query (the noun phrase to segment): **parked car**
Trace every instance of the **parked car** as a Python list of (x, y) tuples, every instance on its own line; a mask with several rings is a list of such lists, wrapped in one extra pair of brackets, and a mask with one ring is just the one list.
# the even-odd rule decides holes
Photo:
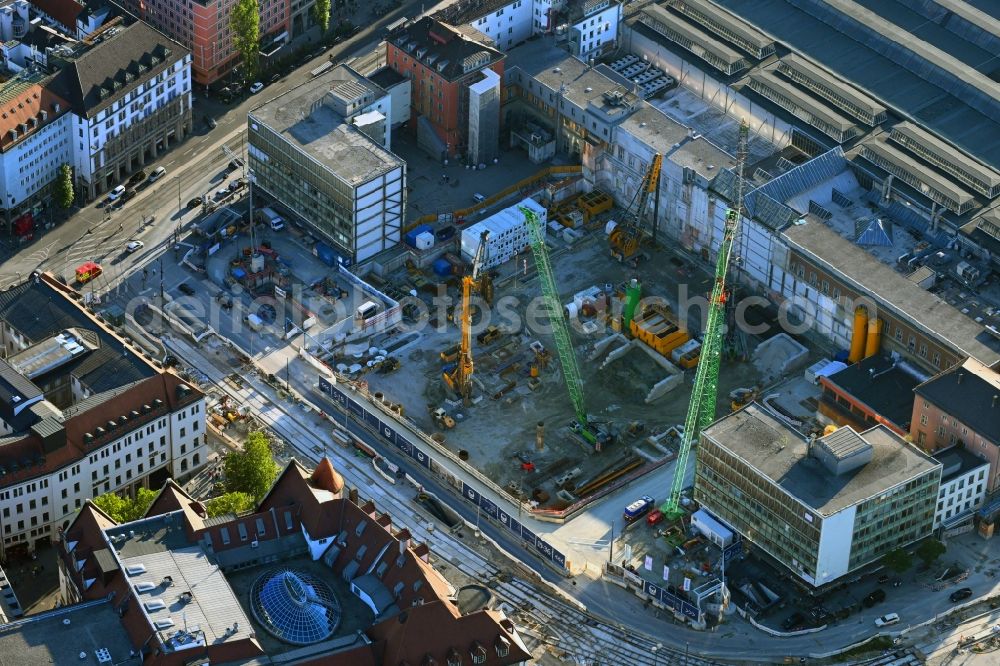
[(260, 92), (263, 88), (264, 84), (260, 82), (254, 82), (249, 89), (251, 94), (256, 94)]
[(133, 186), (141, 182), (147, 178), (146, 171), (140, 170), (131, 176), (128, 182), (128, 186)]
[(203, 205), (203, 199), (200, 197), (194, 197), (187, 202), (187, 207), (191, 208)]
[(280, 80), (281, 76), (281, 75), (276, 73), (269, 79), (269, 83), (273, 84), (274, 83)]
[(126, 191), (126, 187), (123, 185), (119, 185), (114, 188), (108, 193), (108, 199), (113, 202), (118, 200), (124, 195)]
[(135, 189), (127, 188), (125, 192), (121, 195), (121, 203), (123, 203), (130, 200), (136, 196), (137, 192)]
[(214, 129), (217, 127), (217, 123), (215, 119), (207, 115), (203, 117), (205, 122), (209, 129)]
[(781, 627), (783, 631), (791, 631), (802, 627), (806, 619), (800, 612), (795, 612), (782, 623)]
[(155, 182), (165, 175), (166, 171), (163, 166), (159, 166), (150, 174), (148, 178), (150, 182)]
[(881, 584), (885, 584), (889, 582), (890, 578), (887, 574), (883, 574), (878, 577), (878, 583)]
[(230, 182), (229, 186), (229, 190), (232, 192), (238, 191), (246, 186), (246, 182), (243, 178)]
[(973, 592), (971, 588), (965, 587), (966, 588), (961, 588), (952, 593), (949, 597), (951, 602), (958, 602), (969, 598), (972, 596)]
[(437, 241), (444, 241), (449, 240), (455, 236), (456, 232), (456, 227), (449, 225), (438, 229), (435, 232), (435, 237)]
[(862, 600), (863, 607), (870, 608), (886, 599), (886, 594), (884, 590), (880, 589), (875, 589)]
[(234, 171), (244, 167), (245, 163), (243, 159), (238, 156), (229, 162), (228, 167), (231, 171)]
[(130, 254), (135, 252), (144, 247), (144, 243), (141, 241), (135, 240), (137, 241), (132, 241), (127, 244), (125, 249), (126, 253)]
[(664, 520), (665, 516), (661, 510), (657, 509), (648, 514), (646, 518), (647, 525), (654, 526), (658, 524)]
[(221, 188), (216, 191), (214, 196), (216, 200), (221, 200), (227, 197), (229, 193), (229, 188)]
[(195, 289), (189, 284), (185, 282), (178, 286), (178, 290), (184, 294), (190, 296), (195, 294)]
[(895, 624), (899, 622), (899, 618), (898, 614), (894, 613), (890, 613), (876, 618), (874, 622), (877, 627), (881, 627), (890, 626)]

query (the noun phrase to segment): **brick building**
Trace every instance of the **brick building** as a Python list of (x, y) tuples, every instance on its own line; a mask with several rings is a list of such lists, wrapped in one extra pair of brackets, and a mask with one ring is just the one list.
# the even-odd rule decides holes
[[(190, 49), (195, 85), (208, 86), (228, 74), (241, 60), (234, 46), (230, 19), (236, 0), (220, 0), (216, 2), (208, 0), (124, 0), (123, 6), (138, 17)], [(259, 4), (260, 20), (261, 50), (267, 53), (273, 44), (286, 42), (291, 28), (292, 0), (261, 0)], [(296, 13), (301, 15), (301, 9), (296, 1)]]
[(437, 158), (461, 158), (473, 153), (470, 162), (485, 163), (496, 157), (499, 146), (500, 100), (505, 55), (494, 47), (492, 40), (469, 26), (455, 27), (428, 17), (395, 29), (387, 38), (387, 63), (390, 68), (412, 81), (411, 100), (411, 130), (415, 130), (420, 146)]
[(530, 656), (514, 625), (501, 610), (455, 601), (463, 597), (429, 564), (429, 546), (412, 543), (407, 528), (394, 528), (392, 518), (350, 490), (326, 458), (311, 472), (292, 459), (252, 513), (208, 518), (203, 505), (169, 480), (142, 519), (120, 526), (89, 501), (64, 533), (60, 549), (60, 587), (67, 614), (88, 603), (102, 619), (98, 632), (87, 628), (88, 620), (80, 618), (80, 635), (67, 640), (78, 620), (61, 627), (57, 637), (34, 633), (18, 637), (17, 632), (35, 632), (33, 625), (0, 632), (0, 651), (21, 663), (69, 663), (99, 635), (113, 663), (157, 665), (224, 663), (290, 663), (320, 666), (399, 666), (403, 664), (481, 664), (487, 666), (523, 665)]
[(987, 492), (992, 493), (1000, 488), (1000, 374), (998, 366), (988, 367), (971, 358), (958, 365), (942, 372), (916, 387), (910, 431), (913, 441), (930, 454), (955, 446), (960, 446), (975, 455), (990, 460)]

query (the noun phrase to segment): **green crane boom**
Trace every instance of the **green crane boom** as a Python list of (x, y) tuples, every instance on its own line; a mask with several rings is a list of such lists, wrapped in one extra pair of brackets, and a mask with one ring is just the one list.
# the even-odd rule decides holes
[(541, 225), (536, 213), (527, 207), (520, 207), (528, 228), (531, 247), (540, 278), (544, 304), (553, 333), (568, 392), (572, 403), (582, 436), (592, 444), (597, 442), (596, 436), (590, 431), (584, 401), (583, 382), (570, 337), (568, 326), (564, 317), (551, 265), (546, 248)]
[(726, 321), (726, 303), (730, 295), (726, 285), (726, 277), (743, 207), (744, 171), (747, 155), (748, 127), (745, 121), (740, 126), (736, 168), (737, 188), (734, 206), (727, 210), (722, 241), (716, 263), (715, 278), (709, 304), (709, 311), (690, 401), (685, 421), (669, 495), (660, 509), (669, 520), (678, 520), (684, 513), (680, 503), (688, 459), (693, 445), (701, 430), (712, 422), (715, 418), (720, 360), (723, 349), (723, 338)]

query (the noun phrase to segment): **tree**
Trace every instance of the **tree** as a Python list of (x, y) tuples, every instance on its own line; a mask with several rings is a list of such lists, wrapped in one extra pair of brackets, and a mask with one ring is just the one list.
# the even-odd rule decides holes
[(248, 434), (243, 451), (232, 451), (223, 458), (223, 469), (225, 477), (225, 485), (227, 492), (236, 492), (245, 493), (256, 501), (262, 499), (276, 478), (280, 469), (273, 458), (269, 439), (263, 432), (255, 431)]
[(233, 35), (233, 42), (236, 49), (242, 56), (245, 72), (248, 79), (253, 77), (258, 70), (260, 42), (260, 18), (257, 0), (238, 0), (233, 8), (230, 22)]
[(63, 164), (60, 168), (55, 185), (55, 197), (57, 205), (64, 209), (68, 208), (72, 205), (75, 195), (73, 183), (73, 173), (70, 164)]
[(214, 498), (210, 499), (206, 502), (205, 507), (209, 517), (216, 517), (222, 515), (236, 513), (241, 513), (254, 508), (256, 503), (254, 498), (248, 494), (243, 492), (229, 492)]
[(917, 557), (921, 559), (924, 564), (928, 566), (940, 557), (946, 550), (946, 546), (940, 541), (933, 538), (929, 538), (921, 543), (916, 550)]
[(322, 33), (324, 34), (327, 32), (329, 25), (331, 8), (331, 4), (330, 0), (316, 0), (313, 8), (314, 18)]
[(909, 569), (912, 565), (912, 556), (902, 548), (890, 552), (884, 556), (883, 563), (897, 573), (902, 573)]
[(139, 488), (135, 498), (123, 497), (115, 493), (105, 493), (94, 498), (93, 502), (118, 523), (132, 522), (143, 517), (157, 495), (157, 492), (146, 488)]

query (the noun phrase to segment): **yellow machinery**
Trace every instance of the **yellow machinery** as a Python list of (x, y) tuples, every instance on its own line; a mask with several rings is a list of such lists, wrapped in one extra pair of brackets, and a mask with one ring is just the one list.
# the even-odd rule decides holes
[(644, 177), (642, 185), (633, 201), (636, 205), (634, 211), (631, 204), (626, 211), (624, 220), (610, 232), (609, 239), (612, 255), (621, 262), (631, 258), (638, 251), (643, 235), (642, 220), (647, 208), (651, 194), (654, 202), (654, 226), (658, 208), (658, 197), (657, 193), (662, 162), (662, 154), (656, 153)]
[(863, 359), (866, 345), (866, 336), (868, 320), (867, 308), (860, 306), (855, 310), (851, 344), (848, 359), (849, 363), (853, 364)]
[(462, 290), (461, 331), (460, 348), (457, 362), (454, 367), (443, 372), (443, 378), (446, 385), (468, 405), (471, 401), (473, 372), (474, 368), (471, 347), (472, 343), (471, 300), (473, 290), (481, 290), (480, 275), (482, 265), (485, 259), (489, 235), (489, 231), (484, 231), (470, 271), (462, 279)]
[(648, 345), (662, 355), (668, 358), (673, 350), (689, 341), (689, 334), (680, 328), (666, 307), (654, 305), (645, 309), (642, 313), (635, 316), (630, 323), (630, 331), (632, 335)]
[(869, 319), (867, 330), (867, 337), (864, 355), (864, 359), (870, 357), (877, 353), (880, 347), (883, 321), (877, 317)]

